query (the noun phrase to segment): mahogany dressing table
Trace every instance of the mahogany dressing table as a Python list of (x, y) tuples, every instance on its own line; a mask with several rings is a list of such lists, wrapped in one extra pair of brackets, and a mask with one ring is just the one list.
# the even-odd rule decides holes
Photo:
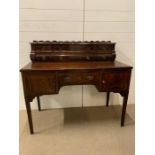
[(69, 85), (94, 85), (99, 92), (107, 92), (107, 96), (106, 107), (109, 103), (110, 92), (119, 93), (123, 98), (122, 112), (121, 119), (121, 126), (124, 126), (125, 115), (128, 97), (130, 81), (132, 67), (119, 62), (114, 60), (116, 56), (115, 49), (115, 43), (108, 41), (93, 41), (87, 42), (89, 41), (80, 42), (82, 41), (74, 42), (75, 41), (70, 42), (68, 41), (64, 42), (60, 41), (33, 41), (31, 44), (31, 52), (30, 54), (31, 62), (21, 69), (25, 101), (28, 118), (30, 133), (32, 134), (34, 133), (33, 126), (30, 102), (36, 97), (38, 102), (38, 109), (41, 110), (40, 103), (40, 95), (58, 94), (61, 87)]

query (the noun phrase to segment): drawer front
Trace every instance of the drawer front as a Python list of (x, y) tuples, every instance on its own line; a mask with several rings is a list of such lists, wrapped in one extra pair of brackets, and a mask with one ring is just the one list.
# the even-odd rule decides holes
[(80, 84), (82, 80), (82, 75), (78, 72), (73, 73), (69, 73), (65, 72), (67, 73), (60, 73), (58, 74), (59, 80), (59, 84), (62, 85), (67, 85), (76, 84)]
[(97, 72), (89, 72), (85, 71), (87, 72), (73, 72), (59, 73), (59, 83), (61, 86), (64, 85), (85, 84), (93, 84), (99, 81), (99, 73)]
[(83, 73), (83, 82), (86, 84), (97, 84), (99, 82), (100, 78), (99, 74), (100, 76), (99, 72), (91, 71), (93, 72), (87, 72)]
[(30, 93), (36, 95), (47, 94), (54, 93), (56, 89), (56, 75), (52, 73), (40, 72), (32, 72), (34, 73), (29, 73), (27, 77), (26, 75), (26, 80), (28, 84), (27, 87), (28, 85), (28, 91), (30, 91)]
[(101, 83), (103, 92), (104, 91), (123, 91), (128, 90), (130, 81), (130, 71), (128, 70), (123, 71), (121, 70), (122, 71), (118, 70), (119, 71), (115, 70), (113, 71), (104, 71), (102, 72), (102, 76)]

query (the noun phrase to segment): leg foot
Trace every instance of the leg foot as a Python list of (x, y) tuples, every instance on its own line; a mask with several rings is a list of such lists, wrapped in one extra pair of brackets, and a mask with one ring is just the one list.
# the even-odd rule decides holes
[(41, 110), (40, 97), (38, 95), (37, 97), (38, 109), (38, 111), (42, 111)]
[(107, 92), (107, 93), (106, 106), (108, 107), (109, 106), (109, 102), (110, 92)]

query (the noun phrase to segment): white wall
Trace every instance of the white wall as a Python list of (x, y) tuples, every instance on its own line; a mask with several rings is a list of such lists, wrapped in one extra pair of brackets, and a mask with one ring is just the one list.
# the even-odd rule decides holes
[[(20, 68), (29, 62), (30, 62), (29, 55), (30, 51), (30, 47), (29, 42), (36, 40), (70, 40), (68, 41), (77, 40), (83, 40), (83, 4), (84, 0), (32, 0), (20, 0), (20, 40), (19, 44), (20, 46), (19, 51), (20, 55)], [(118, 60), (131, 65), (134, 67), (134, 0), (85, 0), (85, 23), (84, 40), (110, 40), (117, 43), (116, 48), (117, 56), (117, 60)], [(47, 108), (71, 107), (73, 106), (77, 107), (82, 105), (82, 101), (84, 106), (88, 106), (105, 105), (105, 93), (98, 93), (94, 86), (83, 86), (83, 92), (82, 90), (82, 86), (71, 86), (69, 87), (63, 87), (58, 95), (45, 96), (41, 97), (42, 107)], [(135, 93), (134, 84), (134, 69), (133, 71), (130, 89), (129, 99), (128, 103), (133, 105), (134, 101), (134, 91)], [(20, 109), (25, 109), (21, 78), (20, 74), (20, 100)], [(112, 94), (111, 100), (113, 104), (121, 104), (121, 100), (120, 96), (116, 94)], [(32, 106), (34, 108), (36, 108), (36, 100), (34, 100)]]

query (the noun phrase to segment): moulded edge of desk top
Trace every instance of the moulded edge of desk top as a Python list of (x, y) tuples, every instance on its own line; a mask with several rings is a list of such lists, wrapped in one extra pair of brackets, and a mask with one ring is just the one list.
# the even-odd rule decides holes
[(91, 61), (93, 62), (37, 62), (33, 63), (31, 62), (26, 65), (22, 68), (20, 69), (21, 73), (22, 71), (39, 70), (43, 71), (44, 70), (54, 70), (52, 71), (57, 70), (78, 70), (83, 69), (87, 70), (88, 68), (88, 70), (93, 69), (106, 69), (110, 68), (114, 69), (125, 68), (132, 69), (132, 66), (127, 65), (118, 61), (110, 62), (101, 62), (93, 61), (95, 62)]

